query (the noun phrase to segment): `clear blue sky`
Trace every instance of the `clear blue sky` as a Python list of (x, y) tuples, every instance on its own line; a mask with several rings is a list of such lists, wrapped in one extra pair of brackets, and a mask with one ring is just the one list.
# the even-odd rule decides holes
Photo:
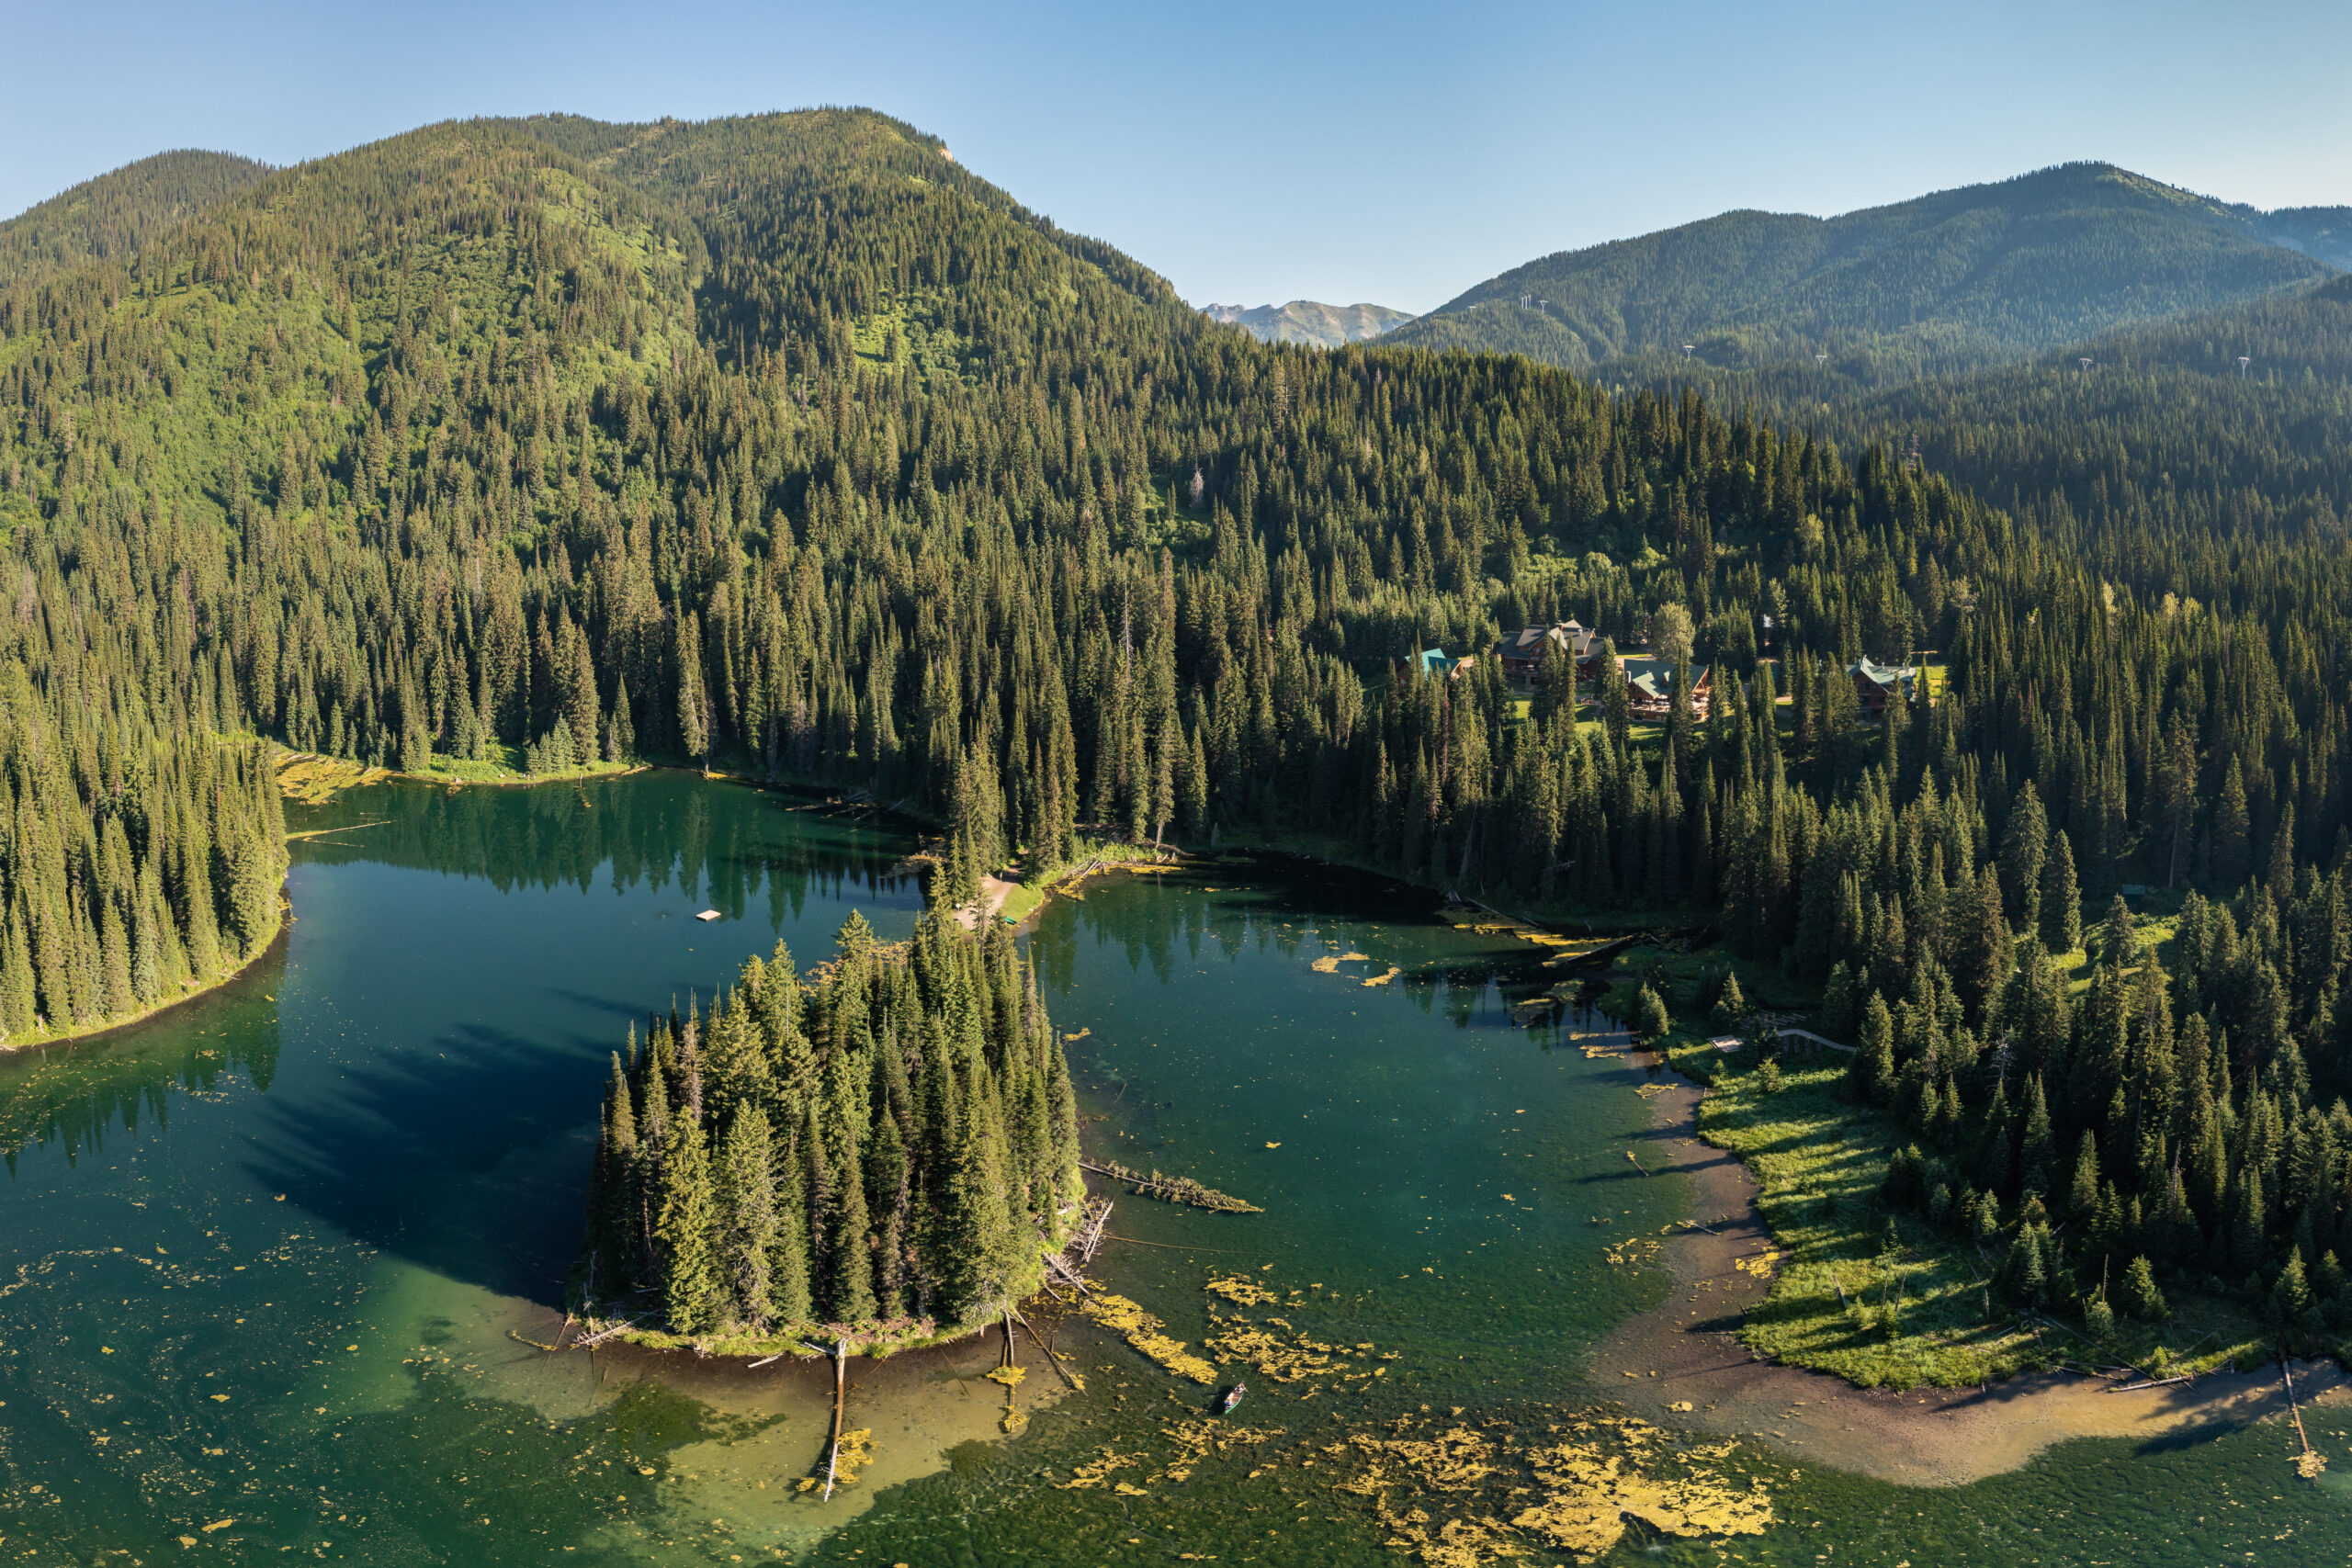
[(1107, 239), (1161, 271), (1193, 301), (1370, 300), (1419, 310), (1531, 257), (1744, 207), (1831, 213), (2078, 158), (2105, 159), (2211, 195), (2268, 206), (2352, 203), (2352, 5), (2334, 4), (1769, 4), (1116, 5), (511, 4), (497, 0), (292, 4), (26, 1), (7, 9), (0, 111), (0, 214), (153, 151), (199, 145), (288, 164), (447, 117), (561, 109), (608, 118), (694, 118), (827, 103), (871, 105), (944, 137), (962, 162), (1067, 226)]

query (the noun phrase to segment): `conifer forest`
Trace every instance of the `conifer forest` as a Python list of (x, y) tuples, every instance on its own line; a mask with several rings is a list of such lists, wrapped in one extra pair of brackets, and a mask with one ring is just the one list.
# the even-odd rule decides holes
[[(2344, 465), (2352, 301), (2338, 281), (2101, 340), (2093, 370), (2064, 355), (1824, 401), (1770, 372), (1614, 383), (1510, 355), (1271, 344), (1203, 320), (1144, 264), (1041, 220), (895, 119), (830, 109), (695, 124), (542, 119), (449, 122), (287, 169), (148, 170), (81, 233), (63, 221), (0, 247), (0, 1020), (12, 1042), (129, 1017), (243, 960), (276, 933), (285, 853), (269, 747), (417, 772), (437, 760), (657, 761), (868, 793), (939, 832), (938, 908), (967, 903), (988, 871), (1072, 862), (1080, 832), (1139, 843), (1293, 846), (1538, 916), (1682, 920), (1821, 994), (1821, 1030), (1857, 1045), (1851, 1091), (1907, 1122), (1887, 1196), (1955, 1235), (1984, 1237), (2019, 1302), (2233, 1283), (2312, 1328), (2352, 1313), (2352, 477)], [(1079, 1199), (1075, 1105), (1059, 1043), (1012, 938), (931, 915), (903, 949), (845, 929), (838, 953), (752, 959), (706, 1012), (662, 1016), (615, 1062), (590, 1197), (591, 1292), (646, 1292), (682, 1337), (819, 1323), (970, 1322), (1032, 1287)], [(1503, 632), (1573, 620), (1599, 634), (1597, 674), (1554, 650), (1521, 682), (1487, 652)], [(2126, 889), (2185, 898), (2163, 963), (2137, 947)], [(1673, 678), (1648, 717), (1610, 653), (1645, 651)], [(1873, 712), (1849, 672), (1859, 660), (1919, 670)], [(2268, 331), (2260, 374), (2208, 344)], [(2052, 963), (2087, 945), (2095, 974), (2071, 996)]]

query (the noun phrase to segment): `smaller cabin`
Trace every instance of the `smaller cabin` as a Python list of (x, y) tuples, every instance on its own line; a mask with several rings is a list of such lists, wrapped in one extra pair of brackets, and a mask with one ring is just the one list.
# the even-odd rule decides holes
[(1431, 648), (1424, 650), (1420, 656), (1420, 675), (1425, 679), (1441, 677), (1448, 672), (1450, 662), (1442, 649)]
[[(1618, 660), (1629, 685), (1629, 716), (1638, 721), (1662, 721), (1671, 716), (1675, 662), (1653, 657), (1629, 656)], [(1704, 720), (1710, 716), (1712, 698), (1712, 671), (1703, 666), (1691, 668), (1690, 705), (1693, 719)]]

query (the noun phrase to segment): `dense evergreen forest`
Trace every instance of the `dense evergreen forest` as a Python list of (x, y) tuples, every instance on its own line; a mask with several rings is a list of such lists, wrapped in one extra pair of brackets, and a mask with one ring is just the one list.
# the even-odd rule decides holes
[(906, 945), (883, 945), (856, 914), (841, 930), (837, 955), (803, 977), (780, 944), (770, 961), (752, 957), (707, 1017), (657, 1019), (644, 1045), (615, 1058), (591, 1188), (589, 1244), (582, 1287), (592, 1310), (633, 1312), (650, 1296), (668, 1331), (696, 1338), (773, 1336), (821, 1325), (925, 1334), (980, 1321), (1040, 1287), (1043, 1250), (1064, 1241), (1083, 1208), (1075, 1102), (1061, 1052), (1028, 970), (1001, 926), (976, 937), (932, 912)]
[[(2209, 442), (2214, 470), (2242, 477), (2178, 494), (2264, 490), (2264, 527), (2225, 500), (2182, 504), (2144, 535), (2105, 474), (2064, 445), (2100, 415), (2018, 381), (2014, 407), (1987, 381), (1974, 434), (1915, 465), (1898, 439), (1608, 387), (1525, 360), (1359, 344), (1335, 353), (1265, 344), (1200, 321), (1160, 279), (1115, 251), (1057, 231), (904, 125), (854, 111), (606, 127), (576, 119), (448, 124), (275, 174), (119, 257), (0, 289), (0, 510), (25, 586), (14, 624), (28, 690), (62, 734), (113, 711), (176, 745), (258, 732), (292, 746), (413, 766), (432, 754), (715, 757), (775, 775), (859, 785), (947, 824), (950, 898), (1025, 848), (1037, 864), (1069, 854), (1081, 822), (1132, 837), (1308, 842), (1444, 888), (1583, 912), (1678, 906), (1826, 987), (1869, 1034), (1867, 1087), (1918, 1116), (1924, 1148), (1976, 1159), (1996, 1226), (2059, 1204), (2086, 1139), (2129, 1227), (2115, 1245), (2198, 1270), (2247, 1225), (2266, 1278), (2322, 1268), (2352, 1185), (2352, 1012), (2337, 998), (2346, 956), (2347, 587), (2324, 402), (2344, 396), (2319, 372), (2292, 385), (2250, 380), (2183, 412), (2155, 371), (2112, 415), (2184, 449)], [(1635, 725), (1621, 681), (1581, 724), (1564, 672), (1548, 671), (1524, 707), (1491, 660), (1453, 679), (1413, 678), (1424, 649), (1477, 653), (1501, 629), (1573, 615), (1713, 675), (1714, 705)], [(2124, 883), (2201, 890), (2195, 965), (2170, 982), (2116, 945), (2090, 1003), (2051, 995), (2049, 958), (2077, 941), (2077, 893), (2094, 906)], [(212, 906), (150, 829), (108, 863), (104, 767), (72, 802), (48, 795), (17, 820), (95, 848), (88, 864), (150, 866), (187, 949), (198, 907), (228, 924), (216, 825)], [(1845, 668), (1944, 653), (1933, 700), (1867, 723)], [(144, 917), (68, 867), (54, 926), (96, 933)], [(899, 1283), (909, 1310), (947, 1312), (978, 1298), (943, 1276)], [(759, 1302), (695, 1293), (678, 1323), (746, 1320)], [(846, 1314), (864, 1298), (820, 1283), (812, 1311)], [(671, 1266), (658, 1246), (628, 1264), (641, 1280)]]

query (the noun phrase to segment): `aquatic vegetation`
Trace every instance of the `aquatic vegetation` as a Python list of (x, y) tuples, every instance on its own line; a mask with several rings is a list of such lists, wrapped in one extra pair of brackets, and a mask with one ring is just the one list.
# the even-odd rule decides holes
[(1652, 1236), (1636, 1236), (1611, 1244), (1605, 1249), (1604, 1257), (1611, 1265), (1617, 1267), (1643, 1267), (1656, 1260), (1663, 1249), (1663, 1243)]
[(1729, 1472), (1724, 1465), (1737, 1445), (1720, 1441), (1684, 1449), (1669, 1433), (1632, 1417), (1589, 1418), (1548, 1428), (1544, 1436), (1562, 1440), (1524, 1446), (1509, 1422), (1462, 1423), (1446, 1426), (1413, 1415), (1398, 1418), (1381, 1434), (1353, 1433), (1345, 1440), (1363, 1464), (1339, 1489), (1371, 1501), (1392, 1546), (1438, 1568), (1462, 1568), (1527, 1556), (1536, 1547), (1567, 1553), (1580, 1562), (1591, 1562), (1619, 1544), (1630, 1516), (1669, 1536), (1717, 1539), (1762, 1533), (1774, 1517), (1771, 1495), (1762, 1485)]
[(983, 1375), (988, 1379), (1000, 1383), (1007, 1389), (1005, 1411), (1000, 1424), (1000, 1429), (1009, 1435), (1017, 1434), (1027, 1427), (1029, 1417), (1018, 1409), (1016, 1400), (1017, 1389), (1025, 1377), (1025, 1370), (1017, 1364), (1006, 1363)]
[(1212, 1278), (1204, 1285), (1204, 1290), (1241, 1306), (1279, 1304), (1282, 1299), (1279, 1294), (1258, 1280), (1243, 1274)]
[[(875, 1457), (875, 1448), (870, 1428), (843, 1431), (834, 1457), (832, 1478), (835, 1487), (845, 1487), (856, 1483), (858, 1472), (871, 1464)], [(803, 1493), (819, 1492), (825, 1486), (824, 1476), (820, 1473), (801, 1478), (797, 1489)]]
[(1162, 1428), (1162, 1433), (1177, 1445), (1177, 1451), (1161, 1476), (1148, 1477), (1179, 1483), (1189, 1480), (1199, 1462), (1213, 1454), (1225, 1455), (1242, 1448), (1255, 1449), (1285, 1435), (1284, 1427), (1255, 1428), (1219, 1420), (1198, 1418)]
[[(1097, 1458), (1077, 1468), (1069, 1481), (1056, 1483), (1058, 1490), (1080, 1490), (1100, 1488), (1109, 1483), (1110, 1479), (1117, 1471), (1136, 1467), (1143, 1462), (1141, 1455), (1117, 1453), (1112, 1447), (1105, 1446)], [(1132, 1493), (1132, 1489), (1122, 1483), (1120, 1490)]]
[(1081, 1310), (1090, 1317), (1125, 1337), (1129, 1345), (1170, 1371), (1206, 1386), (1216, 1382), (1216, 1369), (1208, 1361), (1187, 1351), (1186, 1344), (1162, 1335), (1163, 1321), (1126, 1297), (1098, 1290), (1085, 1295)]

